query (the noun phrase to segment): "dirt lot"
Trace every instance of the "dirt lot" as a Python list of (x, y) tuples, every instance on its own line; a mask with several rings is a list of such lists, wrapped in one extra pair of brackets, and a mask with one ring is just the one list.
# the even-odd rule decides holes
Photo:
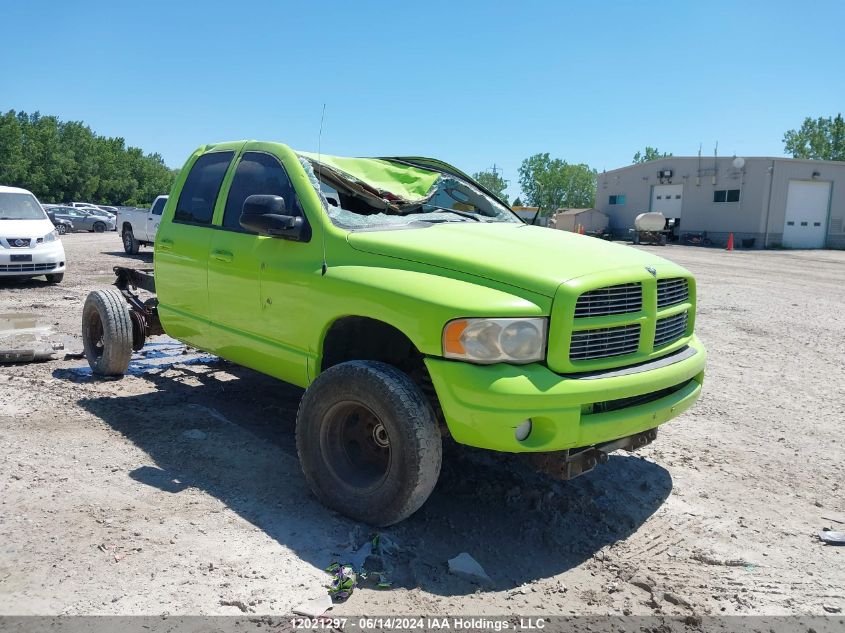
[[(823, 614), (845, 606), (845, 547), (825, 546), (813, 535), (824, 526), (845, 531), (845, 252), (733, 252), (672, 246), (646, 249), (687, 266), (698, 277), (700, 301), (697, 329), (711, 353), (704, 397), (692, 410), (663, 428), (657, 442), (636, 455), (620, 454), (591, 474), (566, 484), (547, 480), (514, 461), (505, 467), (488, 454), (448, 449), (442, 478), (430, 501), (409, 520), (384, 532), (401, 548), (387, 560), (394, 586), (389, 590), (359, 589), (333, 612), (344, 614)], [(295, 454), (293, 428), (300, 391), (245, 369), (156, 340), (132, 361), (132, 374), (118, 381), (95, 380), (79, 357), (0, 368), (0, 614), (283, 614), (324, 590), (326, 564), (347, 557), (367, 540), (371, 531), (321, 508), (306, 488)], [(66, 343), (67, 353), (80, 350), (80, 313), (87, 291), (110, 284), (112, 265), (152, 263), (149, 248), (133, 259), (124, 256), (117, 234), (64, 236), (70, 269), (62, 285), (0, 283), (0, 320), (9, 313), (34, 314)], [(466, 551), (482, 563), (493, 583), (482, 587), (448, 573), (445, 560)]]

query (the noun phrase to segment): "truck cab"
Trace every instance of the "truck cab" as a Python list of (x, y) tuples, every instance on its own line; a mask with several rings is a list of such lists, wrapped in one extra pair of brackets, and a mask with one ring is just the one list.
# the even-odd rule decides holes
[(137, 254), (142, 246), (151, 246), (154, 242), (163, 211), (169, 196), (160, 194), (154, 201), (149, 209), (125, 208), (118, 210), (117, 224), (120, 228), (124, 249), (127, 254)]
[[(656, 439), (658, 426), (681, 414), (701, 395), (706, 352), (694, 333), (696, 285), (689, 271), (649, 253), (586, 236), (525, 225), (504, 202), (455, 167), (435, 159), (416, 157), (353, 159), (295, 151), (277, 142), (240, 141), (202, 146), (188, 159), (165, 205), (155, 240), (155, 268), (147, 283), (136, 272), (121, 272), (121, 292), (131, 300), (109, 324), (120, 296), (88, 298), (82, 329), (89, 361), (98, 373), (122, 373), (129, 361), (126, 345), (138, 346), (157, 327), (185, 343), (306, 389), (297, 418), (297, 446), (306, 479), (319, 500), (340, 513), (376, 525), (388, 525), (406, 518), (423, 504), (438, 478), (444, 436), (460, 444), (508, 453), (525, 453), (548, 474), (565, 479), (588, 472), (616, 449), (633, 450)], [(132, 303), (131, 284), (154, 286), (157, 303)], [(111, 357), (108, 331), (125, 351)]]

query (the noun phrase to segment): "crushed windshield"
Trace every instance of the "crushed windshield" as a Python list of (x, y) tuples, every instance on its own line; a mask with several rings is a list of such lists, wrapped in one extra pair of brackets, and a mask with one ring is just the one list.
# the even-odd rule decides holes
[(372, 172), (383, 165), (388, 165), (378, 175), (383, 178), (385, 173), (397, 178), (392, 191), (386, 188), (394, 183), (381, 180), (363, 180), (337, 169), (336, 164), (326, 164), (301, 155), (300, 159), (314, 187), (320, 194), (328, 215), (334, 224), (349, 229), (385, 228), (453, 222), (494, 222), (521, 223), (520, 219), (509, 209), (470, 183), (455, 176), (425, 169), (419, 166), (377, 159), (360, 159), (362, 173), (367, 167)]
[(32, 220), (45, 219), (46, 217), (44, 210), (33, 195), (28, 193), (4, 192), (0, 192), (0, 220)]

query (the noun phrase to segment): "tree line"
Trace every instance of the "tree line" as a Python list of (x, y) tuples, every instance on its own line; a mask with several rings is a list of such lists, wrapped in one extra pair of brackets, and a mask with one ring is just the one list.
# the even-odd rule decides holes
[(11, 110), (0, 116), (0, 184), (25, 188), (31, 191), (43, 202), (85, 201), (100, 204), (138, 206), (149, 206), (156, 196), (168, 193), (178, 171), (169, 169), (159, 154), (143, 152), (140, 148), (127, 146), (124, 138), (100, 136), (80, 121), (60, 121), (57, 117)]
[[(589, 208), (594, 206), (598, 171), (583, 163), (570, 163), (560, 158), (554, 158), (548, 153), (538, 153), (523, 160), (518, 170), (518, 181), (522, 194), (511, 202), (513, 206), (525, 205), (539, 207), (542, 214), (548, 214), (559, 208)], [(503, 200), (507, 201), (506, 192), (509, 183), (499, 172), (491, 170), (487, 170), (473, 173), (474, 179)], [(637, 152), (632, 159), (635, 164), (670, 156), (670, 153), (662, 153), (657, 149), (649, 146), (642, 152)]]

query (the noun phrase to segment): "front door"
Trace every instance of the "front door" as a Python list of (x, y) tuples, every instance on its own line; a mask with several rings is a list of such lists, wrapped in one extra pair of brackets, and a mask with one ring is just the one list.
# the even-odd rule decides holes
[(783, 245), (792, 248), (824, 248), (826, 235), (826, 225), (829, 206), (831, 182), (789, 180), (783, 236)]
[[(262, 294), (261, 281), (270, 268), (280, 264), (284, 268), (294, 252), (301, 250), (302, 244), (281, 239), (257, 235), (241, 227), (239, 220), (245, 200), (252, 195), (274, 195), (284, 198), (287, 215), (302, 215), (299, 202), (284, 166), (273, 154), (257, 149), (262, 144), (247, 144), (236, 168), (226, 199), (226, 205), (210, 244), (208, 264), (208, 293), (211, 317), (219, 352), (222, 356), (289, 381), (301, 383), (305, 370), (305, 357), (292, 351), (283, 322), (301, 318), (284, 310), (285, 298), (295, 289), (286, 287), (279, 297)], [(278, 314), (282, 322), (274, 322)]]

